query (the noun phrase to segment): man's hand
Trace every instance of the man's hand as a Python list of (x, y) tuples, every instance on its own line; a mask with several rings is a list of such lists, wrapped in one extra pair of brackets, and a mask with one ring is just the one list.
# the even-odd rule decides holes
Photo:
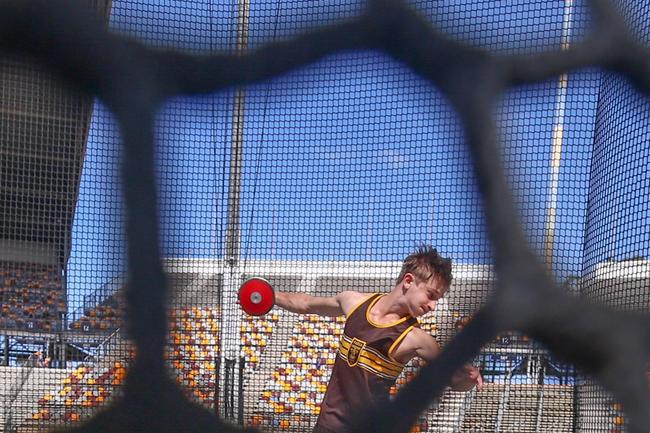
[(466, 365), (465, 367), (466, 373), (469, 379), (474, 382), (476, 387), (479, 391), (482, 389), (483, 385), (483, 380), (482, 376), (477, 368), (472, 365)]
[(478, 369), (470, 364), (466, 364), (452, 376), (451, 383), (451, 388), (455, 391), (468, 391), (475, 386), (480, 391), (483, 386), (483, 379)]

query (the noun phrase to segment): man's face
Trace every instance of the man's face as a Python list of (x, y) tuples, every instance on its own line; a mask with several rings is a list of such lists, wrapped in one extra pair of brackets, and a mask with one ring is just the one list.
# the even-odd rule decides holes
[(408, 300), (408, 306), (410, 314), (414, 317), (418, 317), (428, 313), (434, 309), (438, 300), (442, 298), (448, 290), (448, 286), (441, 278), (433, 277), (427, 280), (423, 280), (411, 274), (406, 274), (404, 278), (405, 289), (407, 288), (406, 296)]

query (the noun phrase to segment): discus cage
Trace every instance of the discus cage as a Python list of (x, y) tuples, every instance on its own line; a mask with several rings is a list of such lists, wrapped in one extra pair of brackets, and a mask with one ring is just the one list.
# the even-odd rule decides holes
[[(276, 74), (271, 57), (264, 65), (270, 71), (255, 79), (242, 67), (243, 84), (213, 91), (195, 90), (167, 98), (152, 117), (155, 151), (137, 156), (123, 145), (125, 112), (116, 112), (122, 97), (107, 98), (105, 88), (71, 84), (65, 68), (23, 55), (48, 56), (1, 31), (3, 55), (0, 61), (0, 288), (0, 427), (3, 432), (36, 432), (87, 426), (124, 398), (130, 367), (149, 353), (133, 336), (144, 322), (158, 323), (157, 308), (165, 302), (164, 372), (189, 400), (232, 426), (254, 427), (264, 431), (309, 432), (314, 424), (336, 354), (344, 319), (293, 314), (275, 309), (263, 317), (247, 317), (236, 304), (239, 284), (252, 276), (266, 277), (277, 290), (329, 296), (341, 291), (384, 292), (392, 288), (404, 257), (421, 243), (431, 244), (454, 262), (452, 288), (421, 324), (446, 347), (488, 302), (496, 287), (495, 250), (490, 237), (468, 135), (452, 98), (404, 60), (382, 48), (339, 49)], [(650, 308), (650, 281), (648, 98), (629, 78), (595, 63), (505, 90), (493, 104), (499, 155), (526, 241), (559, 287), (572, 298), (645, 318)], [(621, 402), (591, 375), (525, 332), (499, 330), (472, 360), (486, 379), (483, 391), (443, 391), (411, 425), (410, 432), (624, 432), (629, 420)], [(181, 52), (204, 60), (216, 55), (241, 56), (362, 17), (369, 5), (357, 1), (313, 2), (270, 0), (206, 1), (89, 0), (85, 2), (103, 31), (159, 52)], [(496, 58), (566, 52), (587, 40), (594, 28), (593, 1), (529, 1), (445, 0), (440, 2), (412, 1), (404, 5), (449, 41)], [(140, 242), (158, 249), (165, 281), (152, 277), (151, 290), (165, 293), (148, 304), (125, 288), (142, 281), (128, 258)], [(612, 1), (641, 47), (649, 38), (650, 2)], [(128, 231), (130, 212), (155, 216), (153, 236), (139, 238)], [(395, 397), (425, 364), (418, 358), (409, 364), (391, 392)], [(155, 189), (138, 184), (138, 165), (152, 160)], [(57, 3), (34, 2), (31, 12), (45, 21)], [(157, 201), (133, 202), (134, 193), (156, 192)], [(133, 95), (146, 94), (147, 86), (134, 75)], [(447, 58), (430, 58), (437, 68), (450, 68)], [(148, 116), (132, 121), (146, 132)], [(300, 45), (296, 45), (295, 57), (308, 57)], [(200, 74), (181, 78), (202, 82)], [(124, 184), (120, 169), (132, 175)], [(141, 253), (140, 263), (154, 265)]]

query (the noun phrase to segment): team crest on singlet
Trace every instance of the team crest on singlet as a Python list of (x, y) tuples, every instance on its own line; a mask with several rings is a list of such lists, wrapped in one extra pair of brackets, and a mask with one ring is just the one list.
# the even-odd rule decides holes
[(347, 355), (347, 363), (350, 367), (354, 367), (358, 363), (360, 356), (361, 352), (367, 343), (354, 337), (350, 344), (350, 346)]

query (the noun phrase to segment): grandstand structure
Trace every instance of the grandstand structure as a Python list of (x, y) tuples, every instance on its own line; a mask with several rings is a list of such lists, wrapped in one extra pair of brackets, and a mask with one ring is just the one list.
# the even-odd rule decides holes
[[(226, 420), (270, 432), (306, 432), (314, 425), (340, 340), (344, 319), (292, 314), (276, 309), (261, 317), (246, 316), (237, 304), (237, 289), (248, 277), (264, 277), (279, 290), (329, 296), (346, 289), (370, 293), (390, 290), (401, 267), (399, 258), (415, 241), (440, 242), (455, 256), (453, 287), (421, 324), (445, 346), (488, 300), (496, 283), (475, 194), (467, 193), (468, 155), (454, 149), (430, 150), (428, 142), (456, 144), (463, 136), (441, 97), (384, 58), (364, 53), (372, 71), (350, 67), (358, 58), (341, 56), (288, 79), (204, 99), (175, 101), (161, 113), (159, 158), (163, 263), (169, 291), (166, 360), (169, 374), (188, 397)], [(4, 56), (0, 61), (0, 371), (0, 432), (43, 432), (55, 427), (77, 425), (120, 398), (130, 363), (137, 356), (126, 334), (121, 206), (115, 169), (119, 132), (106, 108), (65, 84), (30, 60)], [(520, 203), (527, 233), (557, 280), (571, 294), (621, 311), (650, 312), (650, 267), (643, 209), (648, 199), (637, 191), (599, 184), (601, 179), (635, 178), (638, 184), (647, 181), (647, 169), (635, 170), (623, 161), (609, 174), (607, 163), (625, 152), (606, 150), (609, 142), (644, 142), (632, 134), (611, 138), (617, 122), (635, 124), (616, 97), (630, 94), (611, 76), (584, 75), (548, 82), (528, 93), (516, 93), (500, 114), (515, 133), (504, 133), (504, 157), (510, 165), (523, 164), (509, 179)], [(505, 332), (484, 348), (475, 361), (486, 381), (482, 392), (447, 392), (423, 414), (410, 432), (624, 433), (625, 411), (605, 389), (525, 335)], [(266, 1), (249, 15), (229, 5), (191, 5), (177, 15), (163, 8), (150, 14), (144, 1), (87, 0), (113, 31), (140, 38), (144, 44), (193, 52), (241, 51), (313, 25), (297, 1), (284, 18), (281, 2)], [(493, 26), (527, 30), (524, 47), (508, 45), (502, 50), (527, 51), (566, 46), (574, 29), (578, 34), (583, 21), (570, 2), (539, 2), (531, 13), (546, 12), (520, 23), (518, 10), (501, 11), (485, 0), (466, 0), (467, 11), (487, 10)], [(461, 40), (499, 52), (489, 34), (464, 33), (467, 17), (455, 10), (435, 22)], [(417, 358), (409, 364), (391, 392), (394, 396), (425, 363)], [(537, 18), (557, 33), (550, 41), (528, 29)], [(344, 12), (327, 10), (322, 22), (335, 22), (357, 6), (343, 3)], [(434, 17), (430, 1), (413, 3)], [(646, 164), (650, 156), (638, 149), (634, 158)], [(571, 118), (571, 91), (579, 98)], [(561, 140), (572, 134), (576, 150)], [(443, 108), (427, 107), (431, 98)], [(528, 149), (519, 142), (535, 141)]]
[[(236, 294), (236, 288), (223, 287), (224, 264), (205, 260), (169, 259), (164, 264), (172, 289), (169, 314), (170, 335), (166, 357), (170, 371), (190, 398), (213, 410), (224, 410), (224, 392), (227, 386), (236, 387), (230, 403), (236, 419), (268, 431), (306, 431), (315, 421), (340, 339), (344, 319), (292, 314), (275, 309), (261, 318), (246, 316), (239, 308), (226, 312), (221, 306), (221, 294)], [(602, 424), (620, 428), (624, 419), (619, 406), (602, 390), (594, 391), (595, 384), (582, 382), (576, 371), (556, 360), (543, 347), (521, 335), (501, 335), (475, 359), (487, 382), (484, 391), (464, 393), (449, 391), (424, 415), (412, 432), (438, 431), (573, 432), (581, 421), (585, 431), (601, 431)], [(49, 389), (39, 384), (40, 394), (20, 395), (18, 401), (32, 401), (20, 411), (24, 426), (32, 428), (82, 421), (119, 394), (125, 371), (133, 354), (126, 349), (128, 345), (119, 332), (114, 332), (95, 359), (71, 369), (37, 369), (51, 384)], [(384, 291), (390, 286), (401, 264), (392, 262), (308, 262), (256, 261), (246, 263), (239, 272), (241, 282), (251, 275), (265, 277), (277, 287), (308, 293), (333, 293), (343, 286), (364, 292)], [(458, 265), (455, 271), (455, 280), (448, 294), (433, 313), (423, 318), (422, 326), (436, 336), (444, 345), (488, 298), (493, 280), (492, 270), (485, 266)], [(395, 392), (415, 375), (422, 362), (414, 360), (399, 379)], [(223, 347), (233, 344), (237, 354), (230, 371), (223, 367), (228, 364)], [(225, 321), (235, 322), (238, 332), (230, 336), (223, 332)], [(650, 279), (650, 274), (633, 272), (634, 281)], [(241, 379), (242, 383), (224, 381), (224, 374)], [(616, 282), (598, 275), (597, 281), (610, 284)], [(215, 298), (215, 305), (206, 305), (205, 299)], [(589, 430), (590, 423), (599, 430)]]
[[(213, 410), (222, 411), (229, 406), (234, 418), (267, 431), (306, 431), (315, 421), (340, 339), (343, 319), (291, 314), (276, 309), (260, 318), (247, 316), (238, 308), (225, 311), (222, 307), (223, 296), (236, 297), (236, 287), (223, 287), (227, 270), (223, 263), (206, 260), (167, 259), (164, 266), (172, 288), (169, 315), (169, 342), (166, 357), (170, 372), (190, 398)], [(594, 383), (582, 380), (575, 370), (554, 359), (543, 347), (520, 334), (501, 335), (475, 359), (487, 382), (484, 391), (464, 393), (449, 391), (422, 417), (412, 432), (445, 431), (556, 432), (599, 431), (607, 424), (613, 430), (623, 427), (624, 416), (619, 405)], [(90, 336), (104, 334), (103, 344), (94, 356), (67, 368), (47, 368), (35, 363), (21, 367), (4, 367), (4, 407), (9, 409), (3, 420), (6, 429), (8, 420), (26, 431), (39, 431), (55, 425), (75, 423), (87, 418), (119, 395), (128, 364), (134, 355), (111, 315), (107, 325), (85, 330)], [(265, 277), (278, 289), (320, 294), (334, 293), (342, 287), (365, 292), (385, 291), (390, 287), (401, 265), (396, 262), (338, 262), (248, 261), (237, 272), (240, 282), (252, 275)], [(455, 268), (453, 286), (434, 312), (423, 318), (422, 325), (445, 344), (487, 300), (494, 280), (491, 268), (484, 266), (460, 265)], [(614, 284), (633, 293), (650, 281), (649, 264), (635, 260), (630, 263), (608, 263), (598, 267), (591, 286), (594, 290)], [(72, 327), (66, 334), (66, 340), (83, 348), (90, 340), (80, 337), (84, 332)], [(415, 361), (407, 367), (394, 392), (416, 374), (421, 362)], [(229, 370), (224, 348), (229, 344), (235, 349), (236, 357)], [(231, 322), (238, 331), (232, 335), (224, 334), (225, 322)], [(228, 386), (235, 388), (228, 404), (223, 395)], [(123, 319), (123, 310), (118, 307), (116, 316)], [(88, 310), (88, 317), (100, 317)], [(206, 303), (206, 299), (215, 299), (213, 304)], [(113, 295), (119, 300), (119, 288)]]
[[(66, 264), (70, 253), (72, 229), (82, 168), (93, 109), (92, 98), (79, 92), (36, 62), (4, 53), (0, 61), (0, 210), (0, 333), (1, 397), (0, 430), (14, 432), (25, 420), (28, 413), (36, 410), (43, 390), (59, 387), (70, 373), (65, 362), (80, 362), (89, 354), (86, 350), (98, 348), (107, 336), (90, 333), (72, 336), (68, 324), (68, 294), (66, 290)], [(111, 0), (87, 0), (86, 4), (106, 21), (111, 7)]]

